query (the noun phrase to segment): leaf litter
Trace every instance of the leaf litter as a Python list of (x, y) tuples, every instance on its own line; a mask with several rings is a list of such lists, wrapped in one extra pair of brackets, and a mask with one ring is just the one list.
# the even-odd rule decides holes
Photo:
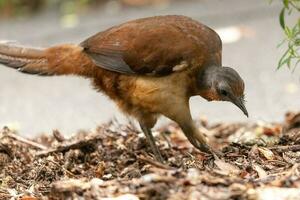
[(222, 152), (222, 156), (216, 156), (200, 152), (190, 145), (177, 125), (172, 123), (163, 127), (156, 131), (156, 141), (166, 162), (164, 164), (157, 162), (154, 158), (143, 134), (131, 124), (125, 125), (113, 121), (98, 127), (95, 131), (82, 131), (70, 138), (66, 138), (58, 130), (54, 130), (52, 136), (42, 135), (32, 140), (24, 138), (5, 127), (0, 131), (0, 199), (18, 199), (25, 200), (48, 199), (85, 199), (122, 200), (155, 199), (186, 200), (203, 199), (249, 199), (253, 200), (260, 199), (300, 199), (300, 113), (288, 113), (284, 122), (268, 124), (259, 122), (254, 124), (238, 123), (209, 125), (207, 121), (199, 120), (197, 123), (200, 130), (207, 136), (212, 147)]

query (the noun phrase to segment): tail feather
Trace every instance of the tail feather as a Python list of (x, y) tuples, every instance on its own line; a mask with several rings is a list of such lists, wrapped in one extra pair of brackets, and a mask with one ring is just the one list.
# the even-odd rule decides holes
[(12, 68), (19, 70), (21, 72), (30, 74), (47, 75), (52, 75), (48, 72), (48, 62), (45, 56), (45, 53), (43, 49), (37, 49), (29, 48), (21, 46), (18, 46), (6, 43), (1, 43), (0, 41), (0, 63)]
[(41, 75), (45, 76), (60, 75), (66, 75), (70, 74), (75, 75), (85, 76), (89, 77), (90, 75), (89, 71), (90, 71), (93, 64), (89, 57), (85, 55), (82, 51), (82, 47), (75, 45), (64, 44), (45, 49), (31, 48), (26, 47), (22, 46), (18, 46), (6, 43), (0, 42), (0, 64), (3, 64), (11, 68), (17, 69), (19, 71), (23, 73)]

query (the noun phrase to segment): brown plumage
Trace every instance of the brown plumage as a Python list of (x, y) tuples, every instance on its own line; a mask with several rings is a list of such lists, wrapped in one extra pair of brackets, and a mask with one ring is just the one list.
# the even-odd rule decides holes
[(65, 44), (45, 49), (33, 49), (13, 46), (8, 44), (0, 44), (0, 62), (25, 73), (41, 75), (66, 75), (70, 74), (77, 75), (92, 79), (96, 89), (104, 93), (114, 100), (123, 112), (135, 117), (139, 122), (144, 133), (157, 159), (163, 160), (156, 146), (151, 133), (151, 129), (155, 124), (159, 115), (164, 115), (178, 123), (187, 137), (194, 146), (201, 150), (208, 151), (209, 148), (204, 137), (194, 125), (189, 108), (189, 97), (196, 95), (200, 95), (208, 100), (218, 100), (231, 101), (243, 110), (247, 116), (247, 112), (243, 103), (244, 83), (236, 71), (227, 67), (221, 67), (221, 61), (222, 47), (220, 38), (213, 30), (202, 24), (187, 17), (181, 16), (158, 16), (131, 21), (101, 32), (87, 39), (79, 45), (71, 45)]

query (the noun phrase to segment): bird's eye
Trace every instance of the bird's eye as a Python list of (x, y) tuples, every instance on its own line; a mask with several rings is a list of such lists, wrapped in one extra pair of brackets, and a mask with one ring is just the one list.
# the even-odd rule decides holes
[(228, 92), (227, 91), (222, 89), (223, 90), (220, 90), (221, 95), (223, 96), (227, 96), (228, 94)]

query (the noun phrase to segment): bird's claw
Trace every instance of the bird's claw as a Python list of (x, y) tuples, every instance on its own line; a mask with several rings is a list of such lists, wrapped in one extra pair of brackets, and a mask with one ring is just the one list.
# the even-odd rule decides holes
[(221, 152), (217, 150), (212, 149), (206, 142), (196, 140), (195, 138), (188, 138), (191, 143), (194, 147), (198, 149), (202, 152), (209, 153), (207, 154), (211, 154), (216, 158), (218, 158), (223, 156), (222, 152)]

